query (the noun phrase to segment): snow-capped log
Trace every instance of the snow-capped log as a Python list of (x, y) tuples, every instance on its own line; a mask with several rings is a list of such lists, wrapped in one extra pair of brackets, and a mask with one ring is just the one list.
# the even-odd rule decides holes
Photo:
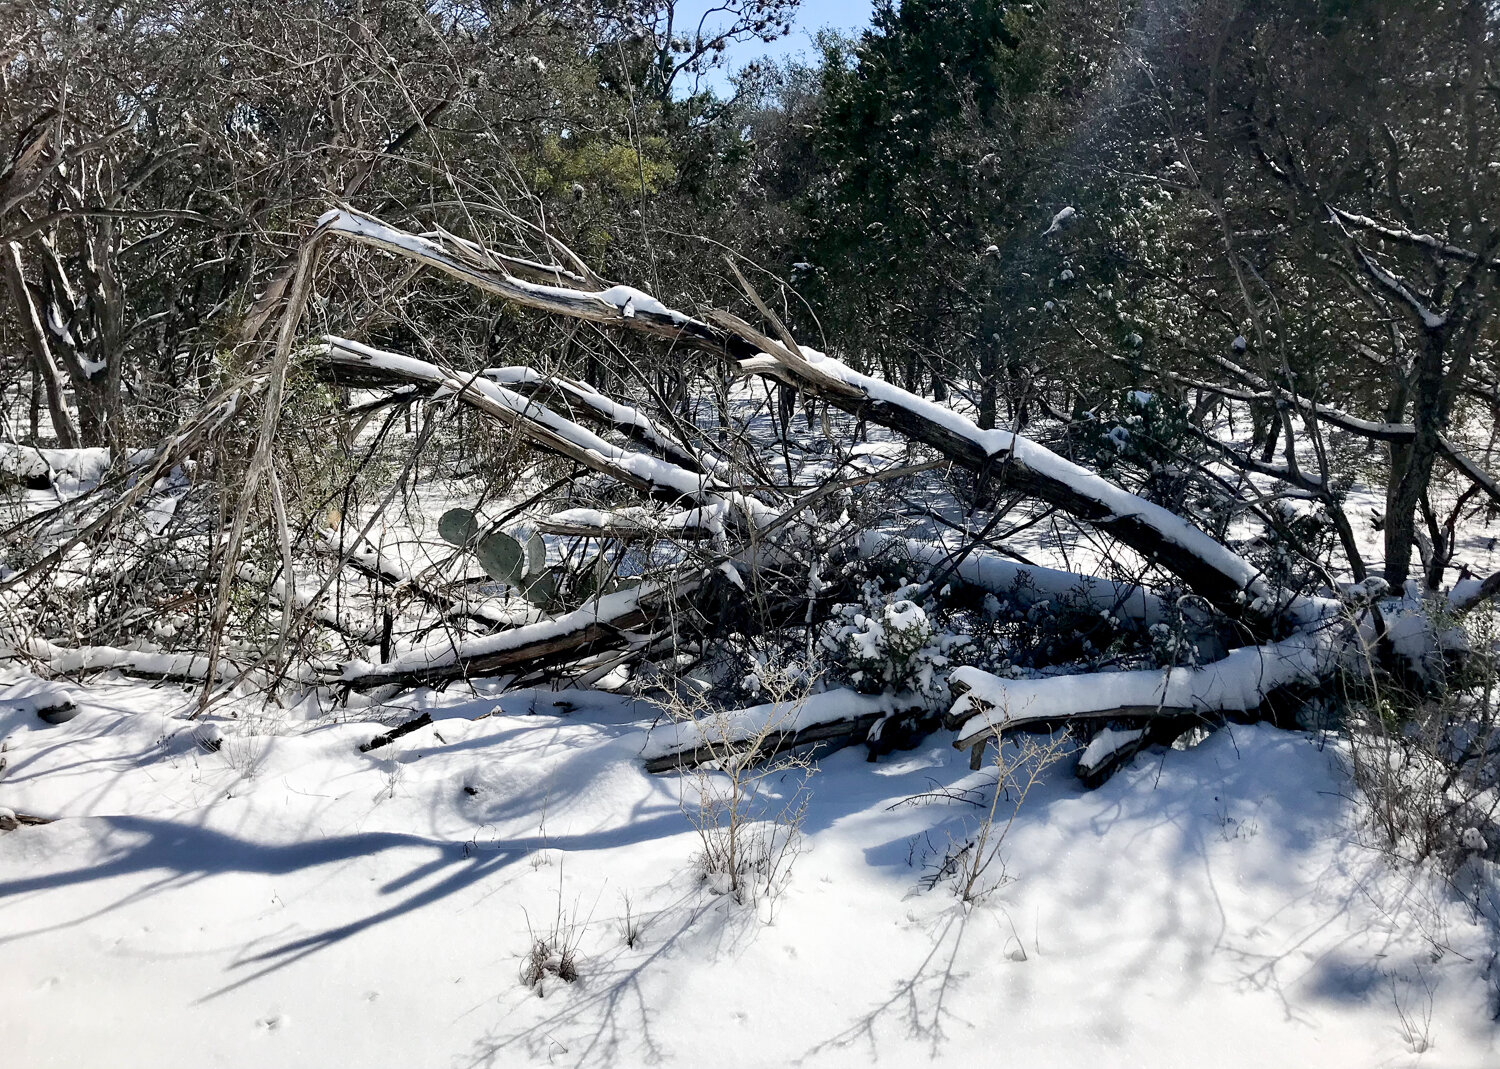
[[(0, 659), (20, 659), (28, 661), (48, 675), (74, 677), (89, 673), (111, 671), (138, 678), (186, 682), (201, 682), (207, 679), (210, 669), (209, 658), (204, 654), (131, 649), (108, 646), (65, 647), (32, 636), (9, 647), (0, 647)], [(264, 674), (248, 670), (222, 656), (212, 670), (218, 681), (227, 681), (242, 677), (252, 683), (263, 684), (269, 681)]]
[(319, 233), (344, 237), (433, 267), (516, 304), (545, 313), (595, 322), (695, 348), (734, 361), (739, 372), (771, 376), (810, 396), (927, 445), (996, 485), (1028, 493), (1110, 534), (1148, 560), (1169, 569), (1226, 615), (1246, 622), (1254, 634), (1263, 634), (1287, 611), (1292, 598), (1272, 588), (1252, 564), (1178, 516), (1123, 489), (1019, 435), (1000, 430), (984, 430), (959, 413), (873, 377), (864, 375), (825, 355), (770, 338), (725, 312), (698, 319), (670, 309), (647, 293), (622, 286), (596, 291), (530, 283), (497, 266), (485, 267), (472, 249), (457, 250), (445, 236), (416, 236), (347, 210), (334, 210), (319, 219)]
[(525, 397), (480, 374), (461, 374), (412, 357), (376, 349), (346, 339), (327, 337), (316, 353), (320, 374), (344, 385), (393, 385), (420, 384), (434, 387), (439, 395), (450, 396), (525, 436), (535, 446), (569, 459), (590, 470), (600, 472), (647, 495), (670, 501), (685, 500), (701, 506), (726, 505), (758, 524), (770, 522), (777, 513), (759, 499), (729, 487), (711, 475), (690, 471), (663, 459), (616, 446), (574, 422), (559, 415), (532, 398)]
[(858, 389), (868, 399), (862, 403), (828, 397), (829, 402), (931, 446), (1000, 487), (1022, 491), (1102, 530), (1138, 552), (1144, 560), (1164, 566), (1228, 617), (1245, 621), (1258, 634), (1300, 601), (1271, 587), (1254, 565), (1177, 515), (1119, 487), (1022, 436), (1001, 430), (983, 430), (959, 413), (851, 369), (804, 348), (805, 357), (822, 372)]
[(348, 662), (334, 682), (361, 691), (392, 685), (403, 687), (440, 685), (462, 678), (526, 674), (576, 662), (599, 651), (651, 645), (655, 638), (654, 627), (688, 608), (687, 598), (704, 586), (706, 579), (702, 575), (671, 583), (645, 583), (596, 598), (577, 609), (552, 619), (517, 627), (490, 636), (441, 638), (404, 652), (379, 665), (358, 661)]
[(1450, 602), (1456, 615), (1462, 616), (1472, 611), (1488, 600), (1500, 596), (1500, 572), (1495, 572), (1483, 580), (1472, 579), (1456, 584), (1450, 596)]
[(36, 815), (13, 811), (7, 808), (0, 808), (0, 832), (8, 832), (24, 826), (40, 826), (53, 823), (55, 819)]
[(773, 702), (666, 724), (652, 730), (641, 753), (647, 772), (659, 773), (745, 757), (762, 761), (777, 754), (816, 743), (851, 745), (865, 740), (878, 723), (922, 712), (921, 701), (904, 695), (869, 695), (846, 689), (836, 689), (792, 700)]
[(1090, 575), (1022, 563), (978, 547), (968, 549), (950, 544), (886, 537), (877, 532), (866, 532), (858, 548), (862, 557), (873, 558), (892, 553), (929, 567), (936, 573), (951, 573), (952, 579), (975, 589), (1007, 599), (1023, 609), (1036, 605), (1059, 607), (1088, 608), (1147, 625), (1161, 621), (1165, 612), (1162, 598), (1137, 585), (1117, 582)]
[(1090, 789), (1099, 786), (1116, 770), (1129, 760), (1150, 738), (1146, 728), (1118, 728), (1106, 724), (1089, 742), (1080, 756), (1074, 773)]
[(958, 696), (943, 720), (957, 731), (954, 748), (970, 749), (976, 764), (985, 743), (1010, 731), (1055, 729), (1076, 721), (1150, 721), (1162, 718), (1207, 719), (1228, 714), (1257, 715), (1282, 691), (1320, 686), (1333, 674), (1342, 645), (1341, 628), (1298, 633), (1277, 643), (1233, 650), (1225, 658), (1202, 666), (1015, 679), (1003, 678), (973, 667), (958, 667), (949, 678), (950, 690)]
[[(4, 703), (8, 710), (25, 715), (35, 716), (39, 720), (51, 726), (68, 722), (78, 715), (79, 709), (68, 689), (40, 680), (23, 679), (7, 687)], [(0, 771), (4, 770), (4, 756), (0, 753)]]
[[(44, 490), (53, 486), (54, 468), (48, 457), (49, 453), (61, 452), (56, 450), (46, 450), (8, 443), (0, 443), (0, 485), (12, 483), (34, 490)], [(101, 450), (107, 455), (108, 451)]]

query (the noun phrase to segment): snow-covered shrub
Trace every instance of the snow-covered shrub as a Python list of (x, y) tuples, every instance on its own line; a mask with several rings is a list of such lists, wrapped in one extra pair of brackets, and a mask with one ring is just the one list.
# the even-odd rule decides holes
[(1146, 627), (1151, 663), (1157, 667), (1194, 667), (1217, 660), (1227, 653), (1214, 627), (1215, 615), (1210, 605), (1194, 595), (1182, 595), (1162, 599), (1163, 618)]
[[(1372, 827), (1384, 847), (1413, 862), (1433, 857), (1452, 871), (1476, 853), (1493, 859), (1500, 830), (1500, 614), (1492, 607), (1476, 609), (1460, 620), (1452, 619), (1444, 599), (1391, 598), (1380, 604), (1388, 626), (1388, 645), (1371, 644), (1365, 665), (1352, 665), (1345, 678), (1342, 712), (1349, 739), (1351, 770)], [(1444, 653), (1462, 649), (1465, 656), (1454, 659)]]
[(547, 979), (554, 978), (569, 984), (579, 979), (578, 962), (578, 949), (588, 924), (579, 922), (576, 902), (571, 912), (564, 907), (560, 872), (555, 915), (549, 929), (541, 932), (532, 927), (528, 914), (527, 918), (529, 947), (521, 962), (520, 978), (523, 985), (535, 991), (539, 997), (545, 996)]
[(902, 583), (892, 591), (884, 591), (878, 579), (868, 579), (862, 584), (860, 601), (836, 606), (832, 622), (820, 639), (820, 647), (831, 656), (834, 673), (847, 679), (854, 688), (866, 693), (914, 694), (932, 709), (945, 706), (949, 700), (947, 677), (955, 652), (971, 646), (969, 635), (950, 632), (934, 622), (933, 605), (920, 602), (927, 590), (923, 584)]
[(1107, 472), (1124, 463), (1149, 473), (1158, 472), (1173, 465), (1188, 448), (1193, 432), (1186, 406), (1153, 391), (1131, 390), (1123, 393), (1113, 405), (1101, 406), (1091, 411), (1076, 409), (1070, 433), (1077, 455), (1102, 472)]

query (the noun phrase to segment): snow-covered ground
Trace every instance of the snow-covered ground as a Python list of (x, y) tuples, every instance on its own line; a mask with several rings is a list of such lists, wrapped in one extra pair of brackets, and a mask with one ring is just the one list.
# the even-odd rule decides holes
[[(316, 709), (220, 705), (207, 723), (186, 720), (189, 698), (175, 687), (109, 680), (67, 690), (81, 711), (65, 725), (44, 725), (21, 696), (36, 684), (13, 669), (0, 680), (0, 736), (6, 740), (0, 806), (59, 819), (0, 835), (0, 1048), (5, 1066), (486, 1066), (539, 1065), (808, 1066), (948, 1064), (1223, 1066), (1497, 1065), (1495, 932), (1431, 873), (1394, 867), (1365, 844), (1336, 742), (1257, 726), (1224, 729), (1187, 751), (1147, 751), (1099, 791), (1083, 792), (1062, 764), (1026, 798), (999, 849), (994, 890), (966, 908), (947, 879), (927, 886), (950, 846), (967, 840), (984, 814), (963, 793), (992, 779), (941, 738), (870, 765), (859, 748), (826, 756), (811, 778), (801, 851), (779, 896), (744, 906), (712, 891), (694, 869), (699, 842), (681, 802), (692, 780), (646, 775), (639, 761), (654, 710), (605, 695), (555, 692), (413, 694), (382, 714), (394, 722), (429, 710), (435, 722), (369, 754), (358, 750), (380, 727)], [(551, 934), (559, 914), (577, 949), (577, 982), (546, 981), (540, 996), (519, 978), (533, 936)], [(772, 790), (793, 791), (803, 780), (791, 773)]]

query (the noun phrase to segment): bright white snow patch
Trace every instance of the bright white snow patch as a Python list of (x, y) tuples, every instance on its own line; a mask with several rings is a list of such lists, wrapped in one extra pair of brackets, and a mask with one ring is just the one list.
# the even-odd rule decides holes
[[(948, 844), (970, 841), (979, 812), (956, 791), (987, 799), (993, 771), (974, 772), (944, 738), (870, 765), (858, 749), (827, 756), (810, 782), (803, 841), (771, 925), (703, 883), (692, 861), (701, 844), (689, 820), (698, 778), (644, 774), (639, 755), (656, 709), (588, 691), (493, 693), (479, 680), (479, 692), (409, 693), (385, 718), (431, 713), (434, 724), (365, 755), (357, 747), (388, 727), (368, 709), (278, 709), (242, 702), (210, 713), (219, 746), (211, 751), (187, 693), (122, 682), (92, 689), (80, 719), (51, 728), (0, 704), (0, 737), (6, 744), (0, 806), (58, 820), (0, 834), (4, 967), (0, 969), (0, 1037), (6, 1065), (96, 1065), (133, 1069), (193, 1063), (243, 1069), (361, 1066), (744, 1066), (983, 1065), (1001, 1048), (1015, 1065), (1314, 1066), (1337, 1069), (1414, 1063), (1394, 1005), (1429, 1007), (1434, 1064), (1470, 1069), (1496, 1064), (1484, 971), (1493, 935), (1436, 875), (1395, 870), (1360, 842), (1342, 755), (1266, 725), (1221, 730), (1193, 749), (1136, 762), (1096, 792), (1080, 792), (1064, 765), (1030, 792), (1004, 837), (1000, 862), (1011, 881), (964, 908), (945, 879), (924, 891)], [(518, 979), (535, 931), (546, 934), (560, 907), (575, 923), (579, 980), (537, 994)], [(764, 813), (778, 810), (800, 777), (763, 780)]]
[(1067, 224), (1075, 218), (1076, 210), (1071, 206), (1066, 206), (1060, 210), (1053, 216), (1047, 229), (1043, 233), (1044, 237), (1060, 231)]

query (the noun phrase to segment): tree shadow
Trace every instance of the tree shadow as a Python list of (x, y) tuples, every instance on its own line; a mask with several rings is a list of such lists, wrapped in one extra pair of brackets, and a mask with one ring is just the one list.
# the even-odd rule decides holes
[[(580, 980), (565, 988), (555, 988), (551, 997), (561, 999), (558, 1009), (528, 1026), (508, 1032), (497, 1026), (476, 1042), (470, 1054), (454, 1061), (465, 1069), (486, 1069), (511, 1064), (510, 1055), (517, 1050), (552, 1064), (586, 1065), (656, 1064), (666, 1054), (653, 1031), (653, 1010), (641, 983), (649, 970), (668, 959), (716, 903), (695, 886), (652, 915), (643, 926), (643, 943), (651, 948), (628, 947), (623, 939), (608, 956), (588, 956), (580, 969)], [(516, 997), (512, 1010), (519, 1008), (519, 1001), (537, 998), (530, 991)]]
[[(37, 929), (0, 935), (0, 945), (74, 926), (160, 892), (226, 873), (284, 875), (395, 850), (419, 850), (426, 858), (379, 888), (381, 895), (401, 896), (390, 905), (342, 924), (271, 946), (236, 961), (231, 968), (251, 970), (234, 981), (201, 997), (198, 1002), (209, 1001), (376, 926), (453, 895), (539, 850), (590, 851), (629, 845), (683, 830), (680, 814), (665, 814), (620, 827), (573, 835), (538, 835), (487, 841), (452, 841), (399, 832), (371, 832), (280, 844), (257, 842), (202, 827), (145, 817), (115, 816), (88, 818), (135, 840), (111, 860), (54, 874), (0, 881), (0, 903), (16, 896), (158, 871), (165, 875), (93, 912)], [(408, 890), (435, 878), (420, 889)]]
[(842, 1031), (814, 1045), (793, 1064), (800, 1065), (831, 1050), (845, 1050), (864, 1041), (872, 1062), (878, 1058), (877, 1027), (890, 1017), (904, 1024), (908, 1037), (927, 1042), (931, 1058), (936, 1059), (947, 1039), (946, 1024), (958, 1019), (948, 1004), (948, 996), (964, 976), (954, 969), (971, 913), (963, 903), (956, 904), (940, 915), (928, 953), (911, 974), (898, 980), (887, 998), (859, 1017)]

